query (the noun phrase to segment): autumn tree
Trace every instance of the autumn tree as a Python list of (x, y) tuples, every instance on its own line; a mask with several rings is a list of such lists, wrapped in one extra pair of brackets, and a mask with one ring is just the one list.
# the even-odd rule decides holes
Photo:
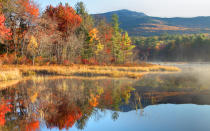
[(92, 64), (99, 64), (97, 63), (101, 60), (99, 59), (101, 55), (102, 55), (104, 50), (104, 46), (101, 42), (98, 36), (99, 31), (98, 30), (97, 28), (93, 28), (89, 33), (90, 40), (89, 41), (90, 45), (91, 45), (90, 47), (92, 50), (93, 55), (92, 53), (93, 60), (94, 60)]
[(70, 33), (72, 33), (77, 27), (81, 25), (82, 20), (80, 16), (76, 14), (76, 11), (66, 3), (66, 5), (64, 6), (61, 4), (60, 3), (57, 7), (49, 6), (48, 6), (45, 12), (50, 18), (56, 21), (57, 21), (58, 26), (58, 30), (62, 32), (64, 36), (64, 37)]
[[(30, 43), (31, 37), (31, 36), (35, 36), (33, 37), (36, 38), (36, 42), (38, 43), (38, 47), (36, 50), (36, 54), (37, 58), (39, 57), (44, 59), (42, 61), (38, 60), (39, 64), (42, 63), (49, 62), (56, 63), (57, 61), (54, 56), (55, 56), (57, 50), (55, 48), (55, 43), (58, 41), (62, 41), (62, 34), (61, 32), (57, 30), (57, 22), (56, 22), (50, 19), (48, 15), (44, 14), (39, 19), (37, 23), (33, 28), (29, 28), (24, 38), (25, 43), (27, 43), (23, 48), (25, 53), (28, 52), (28, 44)], [(28, 57), (31, 58), (31, 56)], [(29, 53), (26, 53), (27, 54)]]
[(1, 42), (5, 44), (0, 46), (1, 52), (5, 52), (6, 48), (9, 54), (14, 54), (14, 58), (12, 63), (21, 64), (23, 60), (34, 61), (32, 62), (38, 61), (43, 64), (44, 63), (65, 64), (69, 65), (70, 63), (97, 64), (124, 63), (131, 60), (133, 46), (127, 33), (122, 31), (119, 27), (118, 16), (114, 15), (112, 18), (112, 23), (110, 24), (103, 20), (98, 21), (88, 14), (87, 10), (83, 2), (79, 2), (75, 5), (75, 9), (67, 4), (63, 5), (61, 3), (55, 7), (50, 5), (46, 9), (40, 16), (39, 12), (39, 8), (33, 0), (0, 0), (1, 4), (1, 10), (4, 13), (0, 17), (0, 36)]
[(135, 47), (131, 42), (131, 41), (130, 37), (129, 37), (127, 32), (123, 32), (121, 28), (120, 30), (118, 17), (115, 13), (112, 17), (113, 36), (112, 37), (112, 50), (114, 61), (117, 63), (125, 63), (126, 61), (126, 60), (130, 59), (131, 61), (132, 51), (134, 47), (135, 49)]
[(5, 17), (2, 13), (0, 16), (0, 41), (3, 43), (4, 40), (9, 38), (10, 35), (11, 37), (10, 29), (5, 26)]
[(87, 10), (84, 3), (82, 2), (78, 2), (77, 4), (76, 2), (75, 9), (78, 15), (82, 18), (82, 22), (80, 27), (77, 29), (76, 33), (78, 37), (82, 42), (82, 46), (83, 46), (81, 57), (82, 57), (81, 59), (83, 63), (88, 63), (88, 62), (93, 56), (94, 52), (92, 48), (92, 45), (90, 40), (91, 38), (90, 39), (90, 34), (89, 34), (94, 28), (94, 22), (92, 16), (88, 14)]
[(122, 47), (121, 48), (123, 52), (123, 55), (124, 63), (129, 62), (133, 61), (132, 60), (133, 50), (135, 47), (135, 45), (133, 45), (130, 37), (129, 37), (127, 32), (125, 32), (122, 37), (122, 46), (121, 44)]
[(7, 18), (6, 24), (10, 27), (12, 35), (11, 38), (11, 40), (7, 42), (7, 48), (10, 50), (7, 52), (15, 52), (16, 56), (25, 55), (20, 53), (23, 52), (23, 48), (26, 43), (24, 41), (24, 37), (29, 28), (31, 28), (37, 24), (35, 22), (39, 15), (39, 10), (37, 6), (34, 2), (33, 0), (9, 0), (6, 2), (3, 0), (4, 1), (3, 4), (4, 5), (2, 9), (3, 13), (4, 13), (6, 18)]
[(36, 38), (33, 36), (31, 36), (29, 43), (27, 47), (27, 49), (30, 55), (32, 56), (33, 64), (34, 66), (34, 61), (37, 54), (38, 44)]
[[(61, 33), (62, 37), (62, 39), (54, 42), (55, 50), (55, 55), (59, 64), (60, 63), (65, 59), (63, 58), (68, 58), (69, 54), (68, 56), (66, 56), (69, 49), (72, 47), (70, 41), (68, 40), (72, 38), (68, 38), (74, 35), (74, 31), (79, 27), (82, 21), (81, 17), (78, 14), (77, 15), (75, 10), (67, 4), (64, 6), (61, 4), (60, 3), (57, 7), (49, 6), (47, 8), (44, 14), (46, 14), (51, 20), (56, 22), (57, 26), (57, 30)], [(70, 55), (71, 57), (71, 54)]]

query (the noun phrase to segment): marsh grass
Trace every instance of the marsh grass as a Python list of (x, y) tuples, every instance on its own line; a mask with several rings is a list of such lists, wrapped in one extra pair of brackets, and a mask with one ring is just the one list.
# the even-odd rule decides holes
[(180, 71), (180, 69), (176, 67), (169, 66), (151, 65), (152, 64), (145, 66), (95, 66), (82, 65), (62, 66), (56, 66), (58, 65), (50, 66), (36, 66), (16, 65), (4, 65), (0, 66), (0, 81), (12, 80), (21, 78), (21, 76), (33, 76), (42, 75), (61, 76), (75, 76), (96, 77), (100, 76), (113, 77), (120, 77), (137, 78), (141, 78), (145, 73), (149, 73), (154, 72), (152, 73), (159, 72), (176, 72)]
[(16, 80), (21, 78), (22, 77), (21, 72), (17, 69), (13, 68), (15, 69), (12, 69), (4, 70), (0, 68), (1, 69), (0, 72), (0, 81), (1, 81)]

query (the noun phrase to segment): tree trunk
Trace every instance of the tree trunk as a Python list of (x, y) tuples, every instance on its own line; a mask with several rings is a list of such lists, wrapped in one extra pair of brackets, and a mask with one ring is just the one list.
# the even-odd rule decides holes
[(33, 65), (34, 67), (35, 60), (35, 56), (33, 56)]

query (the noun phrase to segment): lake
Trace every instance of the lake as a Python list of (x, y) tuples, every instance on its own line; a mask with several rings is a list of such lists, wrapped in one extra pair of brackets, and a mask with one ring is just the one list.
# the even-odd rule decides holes
[(143, 76), (140, 80), (124, 78), (110, 78), (66, 77), (41, 76), (23, 80), (17, 84), (0, 91), (0, 130), (7, 131), (22, 131), (26, 130), (33, 131), (39, 130), (44, 131), (49, 131), (68, 130), (75, 131), (79, 130), (90, 131), (148, 131), (210, 131), (210, 125), (210, 63), (194, 63), (190, 64), (184, 63), (157, 63), (159, 64), (179, 66), (183, 72), (173, 73), (151, 74)]

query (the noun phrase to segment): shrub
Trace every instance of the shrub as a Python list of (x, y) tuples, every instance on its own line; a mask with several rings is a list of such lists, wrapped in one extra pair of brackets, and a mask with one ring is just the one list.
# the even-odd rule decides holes
[(0, 56), (0, 58), (2, 62), (2, 64), (15, 64), (16, 62), (16, 57), (15, 53), (11, 54), (4, 54)]

